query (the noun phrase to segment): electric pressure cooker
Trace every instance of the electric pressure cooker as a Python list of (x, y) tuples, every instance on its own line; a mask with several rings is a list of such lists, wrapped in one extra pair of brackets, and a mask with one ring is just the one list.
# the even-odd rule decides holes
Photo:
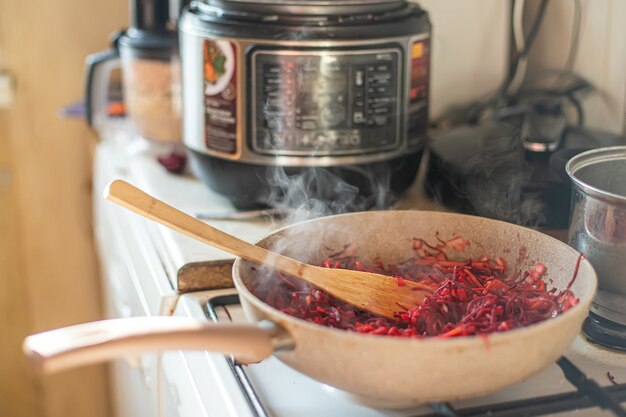
[(239, 208), (273, 205), (288, 200), (280, 199), (298, 187), (307, 196), (332, 204), (350, 194), (352, 199), (336, 211), (387, 207), (414, 181), (426, 140), (430, 51), (430, 24), (426, 12), (416, 4), (400, 0), (209, 0), (189, 3), (178, 22), (183, 74), (183, 140), (189, 152), (192, 169), (209, 187), (226, 196)]

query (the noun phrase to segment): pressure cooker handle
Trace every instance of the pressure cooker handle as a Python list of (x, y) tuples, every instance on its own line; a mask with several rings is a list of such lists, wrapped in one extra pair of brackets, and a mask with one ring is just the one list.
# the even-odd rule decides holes
[(89, 126), (94, 127), (106, 116), (106, 111), (108, 98), (109, 80), (111, 72), (120, 65), (119, 52), (115, 49), (100, 52), (87, 56), (87, 70), (85, 100), (86, 118)]
[(119, 68), (121, 63), (117, 43), (120, 37), (124, 35), (125, 31), (117, 31), (111, 36), (112, 47), (111, 49), (99, 52), (89, 55), (86, 59), (86, 63), (87, 69), (85, 85), (85, 101), (86, 119), (89, 126), (93, 127), (102, 119), (106, 116), (106, 112), (108, 101), (108, 96), (110, 77), (111, 73), (114, 69)]
[(272, 322), (259, 322), (259, 325), (243, 324), (218, 324), (184, 317), (154, 316), (113, 319), (80, 324), (28, 336), (23, 343), (24, 352), (40, 371), (50, 373), (85, 365), (141, 353), (169, 350), (204, 350), (234, 355), (240, 363), (256, 363), (268, 357), (275, 351), (274, 335), (283, 330)]

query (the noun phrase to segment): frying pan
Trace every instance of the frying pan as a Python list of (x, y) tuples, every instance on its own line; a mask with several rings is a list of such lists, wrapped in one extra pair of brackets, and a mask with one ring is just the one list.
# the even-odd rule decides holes
[[(28, 337), (24, 345), (26, 353), (44, 370), (53, 371), (139, 352), (169, 349), (195, 349), (234, 354), (241, 362), (257, 362), (274, 353), (279, 360), (312, 378), (373, 403), (391, 407), (404, 407), (429, 401), (446, 401), (486, 394), (525, 379), (555, 361), (567, 348), (580, 330), (596, 288), (596, 275), (590, 263), (583, 259), (571, 290), (579, 300), (579, 304), (557, 317), (523, 328), (489, 335), (452, 338), (407, 339), (362, 334), (316, 325), (280, 312), (253, 295), (247, 287), (266, 279), (258, 266), (238, 258), (233, 265), (233, 278), (244, 311), (251, 325), (219, 325), (178, 317), (152, 317), (106, 320), (51, 331)], [(396, 263), (415, 256), (410, 245), (416, 236), (429, 242), (461, 235), (472, 243), (462, 252), (448, 255), (457, 258), (500, 256), (506, 259), (512, 271), (529, 270), (539, 261), (547, 267), (546, 280), (559, 290), (565, 289), (573, 275), (578, 253), (567, 245), (545, 234), (508, 223), (478, 217), (448, 213), (411, 211), (381, 211), (356, 213), (322, 218), (286, 227), (259, 241), (259, 245), (309, 263), (318, 264), (348, 243), (358, 242), (358, 256), (369, 260), (380, 259), (387, 263)]]

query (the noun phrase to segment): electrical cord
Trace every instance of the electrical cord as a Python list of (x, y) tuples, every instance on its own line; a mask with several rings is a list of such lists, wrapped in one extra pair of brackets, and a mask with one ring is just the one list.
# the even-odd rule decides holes
[(582, 17), (582, 9), (581, 0), (574, 0), (574, 16), (571, 35), (570, 48), (566, 62), (564, 66), (564, 70), (568, 71), (572, 71), (574, 65), (577, 57), (579, 45), (580, 37), (580, 29)]
[(572, 26), (569, 52), (562, 72), (557, 76), (556, 83), (562, 83), (565, 75), (572, 72), (578, 53), (580, 37), (580, 31), (582, 16), (582, 7), (581, 0), (574, 0), (574, 14)]
[[(515, 56), (520, 56), (525, 49), (525, 40), (523, 24), (523, 20), (525, 1), (523, 0), (513, 0), (511, 7), (512, 9), (511, 22), (513, 39), (516, 50)], [(518, 59), (515, 73), (509, 87), (505, 93), (508, 95), (513, 95), (518, 91), (522, 84), (525, 77), (528, 65), (528, 59), (526, 55)]]
[(525, 2), (524, 0), (513, 0), (511, 6), (512, 9), (511, 22), (510, 22), (513, 29), (513, 38), (516, 49), (517, 54), (521, 53), (525, 48), (525, 39), (523, 25), (523, 14), (524, 10)]
[[(576, 60), (580, 36), (580, 28), (582, 11), (581, 0), (574, 0), (574, 16), (572, 26), (572, 32), (567, 60), (563, 70), (558, 71), (554, 84), (561, 88), (547, 88), (521, 89), (526, 74), (529, 53), (537, 37), (546, 13), (548, 1), (542, 0), (538, 7), (536, 14), (530, 26), (528, 33), (524, 36), (523, 21), (524, 0), (511, 0), (510, 23), (515, 52), (511, 60), (509, 71), (498, 92), (486, 100), (475, 104), (468, 112), (466, 116), (466, 123), (475, 124), (489, 113), (498, 120), (505, 115), (518, 113), (523, 109), (527, 111), (535, 111), (539, 107), (530, 103), (523, 104), (525, 100), (530, 100), (536, 104), (543, 99), (551, 102), (560, 99), (574, 110), (576, 123), (579, 127), (584, 124), (584, 112), (577, 93), (591, 90), (592, 86), (586, 81), (572, 72), (572, 68)], [(547, 70), (544, 74), (551, 73)]]
[[(524, 38), (524, 48), (516, 53), (512, 60), (512, 64), (508, 75), (503, 85), (500, 90), (500, 94), (506, 96), (508, 91), (516, 76), (520, 62), (520, 60), (527, 60), (527, 57), (535, 41), (544, 18), (546, 9), (548, 4), (548, 0), (541, 0), (537, 13), (526, 36)], [(512, 14), (515, 15), (516, 4), (517, 0), (514, 0)], [(513, 16), (511, 20), (516, 20)]]
[(542, 0), (526, 35), (524, 35), (523, 15), (525, 0), (512, 0), (509, 17), (511, 34), (515, 50), (506, 76), (498, 90), (484, 100), (475, 103), (468, 108), (452, 110), (434, 123), (436, 127), (451, 127), (462, 123), (475, 124), (489, 117), (498, 120), (517, 114), (521, 116), (523, 112), (535, 112), (547, 106), (540, 105), (543, 99), (546, 105), (551, 105), (560, 100), (564, 118), (573, 110), (576, 125), (583, 126), (585, 118), (579, 95), (594, 89), (589, 82), (572, 72), (578, 53), (582, 12), (581, 0), (573, 0), (574, 8), (570, 46), (566, 62), (562, 70), (543, 71), (537, 74), (540, 78), (535, 78), (534, 83), (540, 82), (545, 75), (556, 74), (548, 83), (544, 77), (543, 86), (521, 88), (524, 83), (528, 62), (528, 55), (537, 38), (546, 13), (548, 1)]
[[(509, 90), (515, 81), (517, 89), (520, 87), (524, 77), (518, 74), (524, 73), (527, 66), (527, 57), (536, 37), (547, 6), (547, 0), (542, 0), (530, 30), (526, 36), (523, 35), (523, 10), (525, 2), (522, 0), (511, 0), (510, 16), (509, 21), (510, 23), (511, 35), (514, 40), (516, 51), (511, 61), (507, 75), (502, 84), (496, 93), (485, 101), (476, 103), (468, 112), (466, 118), (466, 122), (470, 124), (476, 124), (489, 110), (494, 111), (500, 108), (510, 105), (510, 98), (515, 94), (510, 94)], [(523, 71), (520, 71), (520, 67), (523, 67)], [(516, 82), (516, 79), (521, 80)]]

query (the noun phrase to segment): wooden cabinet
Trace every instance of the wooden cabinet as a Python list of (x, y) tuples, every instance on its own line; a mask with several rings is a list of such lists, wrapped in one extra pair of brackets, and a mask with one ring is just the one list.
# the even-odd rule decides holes
[(0, 324), (3, 335), (0, 353), (0, 415), (16, 417), (108, 417), (110, 413), (105, 366), (95, 366), (44, 377), (34, 375), (21, 352), (21, 341), (26, 334), (66, 325), (101, 318), (98, 271), (92, 236), (89, 140), (95, 139), (82, 120), (62, 120), (58, 115), (59, 108), (82, 98), (84, 83), (84, 60), (88, 54), (107, 47), (109, 33), (128, 24), (128, 0), (98, 1), (64, 0), (32, 0), (28, 1), (0, 1), (0, 71), (7, 71), (15, 81), (14, 100), (8, 108), (0, 108), (0, 310)]

